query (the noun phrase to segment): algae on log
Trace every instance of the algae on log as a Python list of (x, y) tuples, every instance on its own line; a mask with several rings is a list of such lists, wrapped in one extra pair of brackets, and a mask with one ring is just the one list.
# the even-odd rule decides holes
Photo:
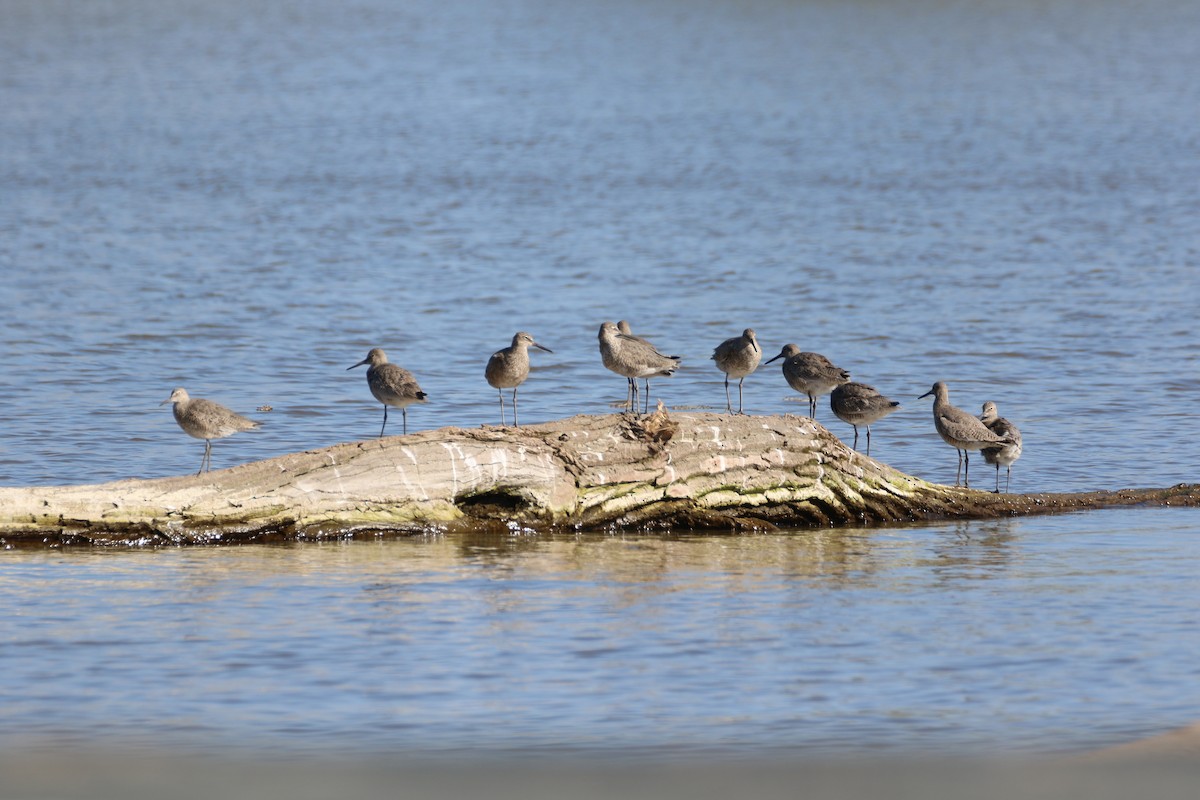
[(653, 419), (622, 415), (584, 416), (519, 428), (440, 429), (293, 454), (197, 476), (123, 481), (96, 485), (0, 489), (0, 540), (7, 544), (176, 544), (344, 536), (360, 532), (418, 532), (497, 524), (549, 529), (740, 529), (873, 523), (942, 518), (981, 518), (1145, 503), (1197, 505), (1199, 487), (1070, 494), (1002, 495), (933, 484), (902, 473), (854, 451), (812, 419), (790, 416), (731, 416), (697, 412), (666, 417), (665, 430), (652, 430)]

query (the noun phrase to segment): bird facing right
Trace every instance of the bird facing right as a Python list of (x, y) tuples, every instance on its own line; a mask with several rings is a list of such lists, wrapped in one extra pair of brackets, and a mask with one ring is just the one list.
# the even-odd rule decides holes
[(984, 448), (981, 452), (986, 462), (996, 466), (996, 486), (995, 493), (999, 493), (998, 474), (1000, 466), (1006, 466), (1006, 480), (1005, 493), (1009, 492), (1009, 486), (1011, 479), (1011, 465), (1022, 455), (1022, 441), (1019, 429), (1007, 419), (999, 417), (996, 402), (988, 401), (983, 404), (980, 419), (993, 433), (1009, 439), (1011, 443), (996, 447)]
[(725, 389), (727, 401), (727, 413), (733, 414), (729, 392), (729, 381), (731, 377), (738, 379), (739, 401), (738, 414), (743, 414), (743, 386), (744, 378), (755, 371), (760, 362), (762, 354), (753, 329), (746, 328), (740, 336), (727, 339), (716, 347), (711, 357), (721, 371), (725, 373)]
[(831, 409), (838, 418), (854, 427), (854, 440), (853, 449), (857, 448), (858, 433), (857, 425), (865, 425), (867, 445), (866, 454), (870, 454), (871, 431), (870, 424), (882, 419), (899, 408), (901, 403), (891, 400), (877, 391), (874, 387), (862, 383), (848, 382), (834, 388), (830, 396)]
[(553, 351), (537, 343), (530, 333), (522, 331), (514, 335), (510, 346), (492, 354), (485, 369), (485, 378), (490, 385), (498, 390), (500, 399), (501, 425), (505, 424), (503, 389), (509, 388), (513, 389), (512, 400), (514, 427), (519, 426), (517, 418), (517, 388), (527, 379), (530, 369), (530, 365), (528, 348), (531, 346), (552, 353)]

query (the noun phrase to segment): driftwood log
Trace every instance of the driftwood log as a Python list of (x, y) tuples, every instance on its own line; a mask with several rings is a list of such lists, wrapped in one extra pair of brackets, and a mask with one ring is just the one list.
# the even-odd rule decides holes
[(796, 416), (731, 416), (708, 413), (658, 414), (641, 418), (624, 415), (584, 416), (519, 428), (441, 429), (302, 452), (201, 475), (77, 486), (0, 488), (0, 541), (7, 545), (189, 544), (320, 538), (497, 527), (572, 530), (766, 529), (1035, 514), (1137, 504), (1198, 505), (1200, 486), (1068, 494), (998, 494), (934, 484), (900, 472), (850, 449), (819, 423)]

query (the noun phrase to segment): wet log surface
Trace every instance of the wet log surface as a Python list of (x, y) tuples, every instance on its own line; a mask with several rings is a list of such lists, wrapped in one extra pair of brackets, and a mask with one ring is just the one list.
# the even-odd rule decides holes
[(797, 416), (737, 416), (679, 412), (668, 417), (582, 416), (520, 428), (447, 428), (296, 453), (201, 475), (77, 486), (0, 488), (0, 540), (9, 546), (204, 544), (448, 531), (492, 526), (541, 530), (741, 530), (884, 523), (955, 518), (987, 518), (1137, 505), (1198, 505), (1200, 486), (1062, 494), (996, 494), (935, 484), (907, 475), (854, 451), (815, 421)]

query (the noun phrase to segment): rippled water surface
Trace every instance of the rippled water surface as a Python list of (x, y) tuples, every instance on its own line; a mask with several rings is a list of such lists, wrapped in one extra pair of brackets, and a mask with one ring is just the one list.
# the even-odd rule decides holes
[[(716, 343), (752, 325), (768, 351), (790, 341), (823, 354), (906, 405), (877, 429), (878, 457), (927, 479), (951, 480), (955, 457), (933, 433), (925, 392), (935, 379), (949, 382), (952, 400), (974, 412), (989, 398), (1026, 433), (1016, 489), (1069, 490), (1172, 483), (1197, 477), (1197, 305), (1200, 301), (1200, 82), (1194, 80), (1200, 7), (1187, 2), (804, 2), (460, 0), (449, 2), (60, 2), (4, 2), (0, 146), (0, 484), (47, 484), (184, 473), (198, 465), (202, 446), (179, 432), (162, 401), (176, 384), (250, 414), (268, 404), (264, 430), (216, 444), (216, 466), (375, 435), (381, 411), (352, 365), (375, 345), (415, 372), (432, 401), (410, 411), (414, 428), (492, 423), (499, 409), (481, 374), (488, 355), (526, 328), (547, 346), (522, 394), (526, 421), (608, 410), (626, 385), (599, 365), (595, 334), (601, 320), (623, 318), (686, 361), (682, 372), (652, 390), (673, 406), (722, 404), (721, 376), (707, 359)], [(800, 410), (773, 364), (746, 380), (750, 411)], [(822, 403), (819, 418), (846, 434)]]
[(1195, 599), (1200, 593), (1200, 543), (1195, 510), (1125, 510), (1042, 520), (727, 537), (475, 536), (297, 546), (123, 551), (18, 552), (7, 556), (0, 581), (0, 670), (5, 748), (38, 744), (175, 746), (224, 751), (432, 755), (462, 751), (578, 751), (641, 754), (1028, 753), (1067, 752), (1136, 738), (1200, 717)]
[[(523, 328), (547, 345), (521, 395), (525, 422), (610, 410), (626, 383), (600, 367), (595, 332), (604, 319), (626, 319), (685, 363), (652, 391), (678, 409), (724, 402), (711, 348), (750, 325), (772, 354), (788, 341), (822, 353), (905, 405), (875, 428), (873, 455), (923, 479), (952, 481), (955, 457), (934, 433), (924, 392), (939, 378), (968, 411), (992, 399), (1025, 433), (1013, 490), (1065, 491), (1194, 481), (1200, 473), (1196, 308), (1200, 305), (1200, 37), (1200, 6), (1183, 0), (1026, 2), (707, 0), (443, 0), (316, 2), (2, 0), (0, 53), (0, 486), (72, 483), (187, 473), (198, 466), (203, 445), (181, 434), (162, 401), (177, 384), (265, 421), (262, 430), (215, 443), (215, 467), (376, 435), (381, 413), (353, 365), (374, 345), (414, 372), (432, 400), (408, 414), (414, 429), (495, 422), (496, 396), (481, 377), (487, 357)], [(1196, 514), (1141, 510), (980, 525), (724, 538), (479, 538), (139, 552), (7, 553), (0, 562), (0, 669), (6, 741), (145, 741), (285, 750), (630, 747), (657, 749), (1082, 748), (1196, 719)], [(746, 379), (748, 409), (755, 414), (802, 410), (772, 364)], [(846, 436), (823, 402), (817, 418)]]

